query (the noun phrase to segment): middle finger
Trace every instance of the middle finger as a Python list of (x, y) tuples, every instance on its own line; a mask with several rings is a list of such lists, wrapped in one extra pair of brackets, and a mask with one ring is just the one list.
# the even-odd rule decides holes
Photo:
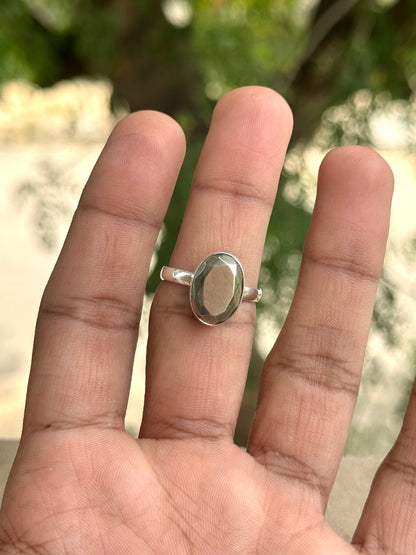
[[(277, 189), (277, 185), (292, 127), (291, 113), (285, 101), (272, 90), (258, 87), (245, 87), (225, 95), (215, 109), (209, 132), (196, 170), (187, 207), (170, 266), (192, 271), (209, 254), (220, 251), (230, 252), (242, 262), (247, 285), (255, 287), (257, 282), (265, 236)], [(204, 437), (227, 437), (232, 438), (244, 388), (252, 347), (255, 309), (251, 303), (243, 303), (229, 322), (213, 327), (205, 326), (194, 317), (189, 304), (187, 288), (170, 283), (163, 283), (156, 294), (151, 311), (146, 378), (146, 391), (144, 412), (140, 436), (153, 438)]]

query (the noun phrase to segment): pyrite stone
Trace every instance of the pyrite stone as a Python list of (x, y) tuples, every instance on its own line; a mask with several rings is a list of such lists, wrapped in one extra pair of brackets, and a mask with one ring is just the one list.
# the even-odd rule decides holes
[(227, 253), (220, 252), (210, 255), (200, 264), (195, 272), (190, 291), (190, 298), (192, 310), (197, 318), (204, 323), (210, 325), (214, 325), (219, 324), (229, 319), (237, 309), (242, 299), (244, 288), (244, 274), (240, 263), (235, 257)]

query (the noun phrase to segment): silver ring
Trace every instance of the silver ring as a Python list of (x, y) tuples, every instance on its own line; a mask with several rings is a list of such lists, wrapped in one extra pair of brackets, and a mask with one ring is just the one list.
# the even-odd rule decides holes
[(166, 266), (161, 267), (160, 279), (190, 287), (190, 302), (192, 310), (197, 319), (207, 325), (213, 326), (227, 321), (235, 312), (243, 300), (256, 303), (260, 301), (263, 290), (245, 286), (244, 274), (242, 266), (238, 259), (233, 255), (225, 252), (217, 252), (210, 255), (201, 262), (194, 273), (188, 271)]

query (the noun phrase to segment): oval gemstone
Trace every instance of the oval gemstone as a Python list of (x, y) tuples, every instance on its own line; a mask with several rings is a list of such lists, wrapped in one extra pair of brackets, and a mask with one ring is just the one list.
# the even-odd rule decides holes
[(206, 258), (198, 267), (194, 275), (190, 290), (190, 298), (192, 310), (197, 318), (204, 323), (210, 325), (215, 325), (224, 322), (230, 318), (238, 308), (242, 299), (244, 288), (244, 274), (240, 263), (235, 257), (227, 253), (214, 253)]

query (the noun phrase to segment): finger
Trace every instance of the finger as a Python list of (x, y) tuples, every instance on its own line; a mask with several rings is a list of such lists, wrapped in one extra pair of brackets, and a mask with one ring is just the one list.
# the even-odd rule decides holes
[(416, 501), (415, 497), (416, 473), (416, 385), (414, 384), (401, 431), (394, 446), (380, 467), (373, 482), (364, 510), (352, 542), (360, 547), (361, 553), (387, 553), (408, 554), (416, 552)]
[(263, 368), (257, 409), (248, 449), (260, 462), (274, 470), (286, 481), (315, 492), (320, 504), (324, 507), (341, 458), (359, 385), (361, 370), (378, 280), (382, 265), (387, 237), (393, 178), (390, 170), (382, 158), (369, 149), (361, 147), (344, 147), (333, 151), (325, 158), (319, 174), (317, 200), (305, 246), (299, 280), (292, 306), (283, 329)]
[[(290, 111), (282, 98), (271, 90), (258, 87), (247, 87), (232, 92), (223, 97), (215, 109), (210, 129), (196, 170), (184, 219), (170, 265), (192, 271), (210, 253), (224, 251), (232, 253), (241, 261), (248, 286), (256, 286), (266, 231), (276, 192), (278, 180), (291, 130), (292, 122)], [(191, 313), (188, 289), (171, 283), (163, 283), (156, 294), (151, 313), (149, 336), (145, 404), (141, 433), (142, 437), (177, 437), (196, 436), (232, 438), (246, 377), (251, 352), (255, 313), (255, 307), (245, 301), (230, 320), (218, 326), (210, 327), (200, 323)]]
[(64, 246), (44, 294), (40, 308), (28, 394), (24, 430), (51, 428), (89, 424), (122, 426), (130, 383), (130, 375), (135, 348), (143, 294), (153, 249), (184, 154), (184, 138), (179, 126), (168, 117), (155, 112), (140, 112), (125, 118), (113, 131), (95, 167), (83, 193)]

